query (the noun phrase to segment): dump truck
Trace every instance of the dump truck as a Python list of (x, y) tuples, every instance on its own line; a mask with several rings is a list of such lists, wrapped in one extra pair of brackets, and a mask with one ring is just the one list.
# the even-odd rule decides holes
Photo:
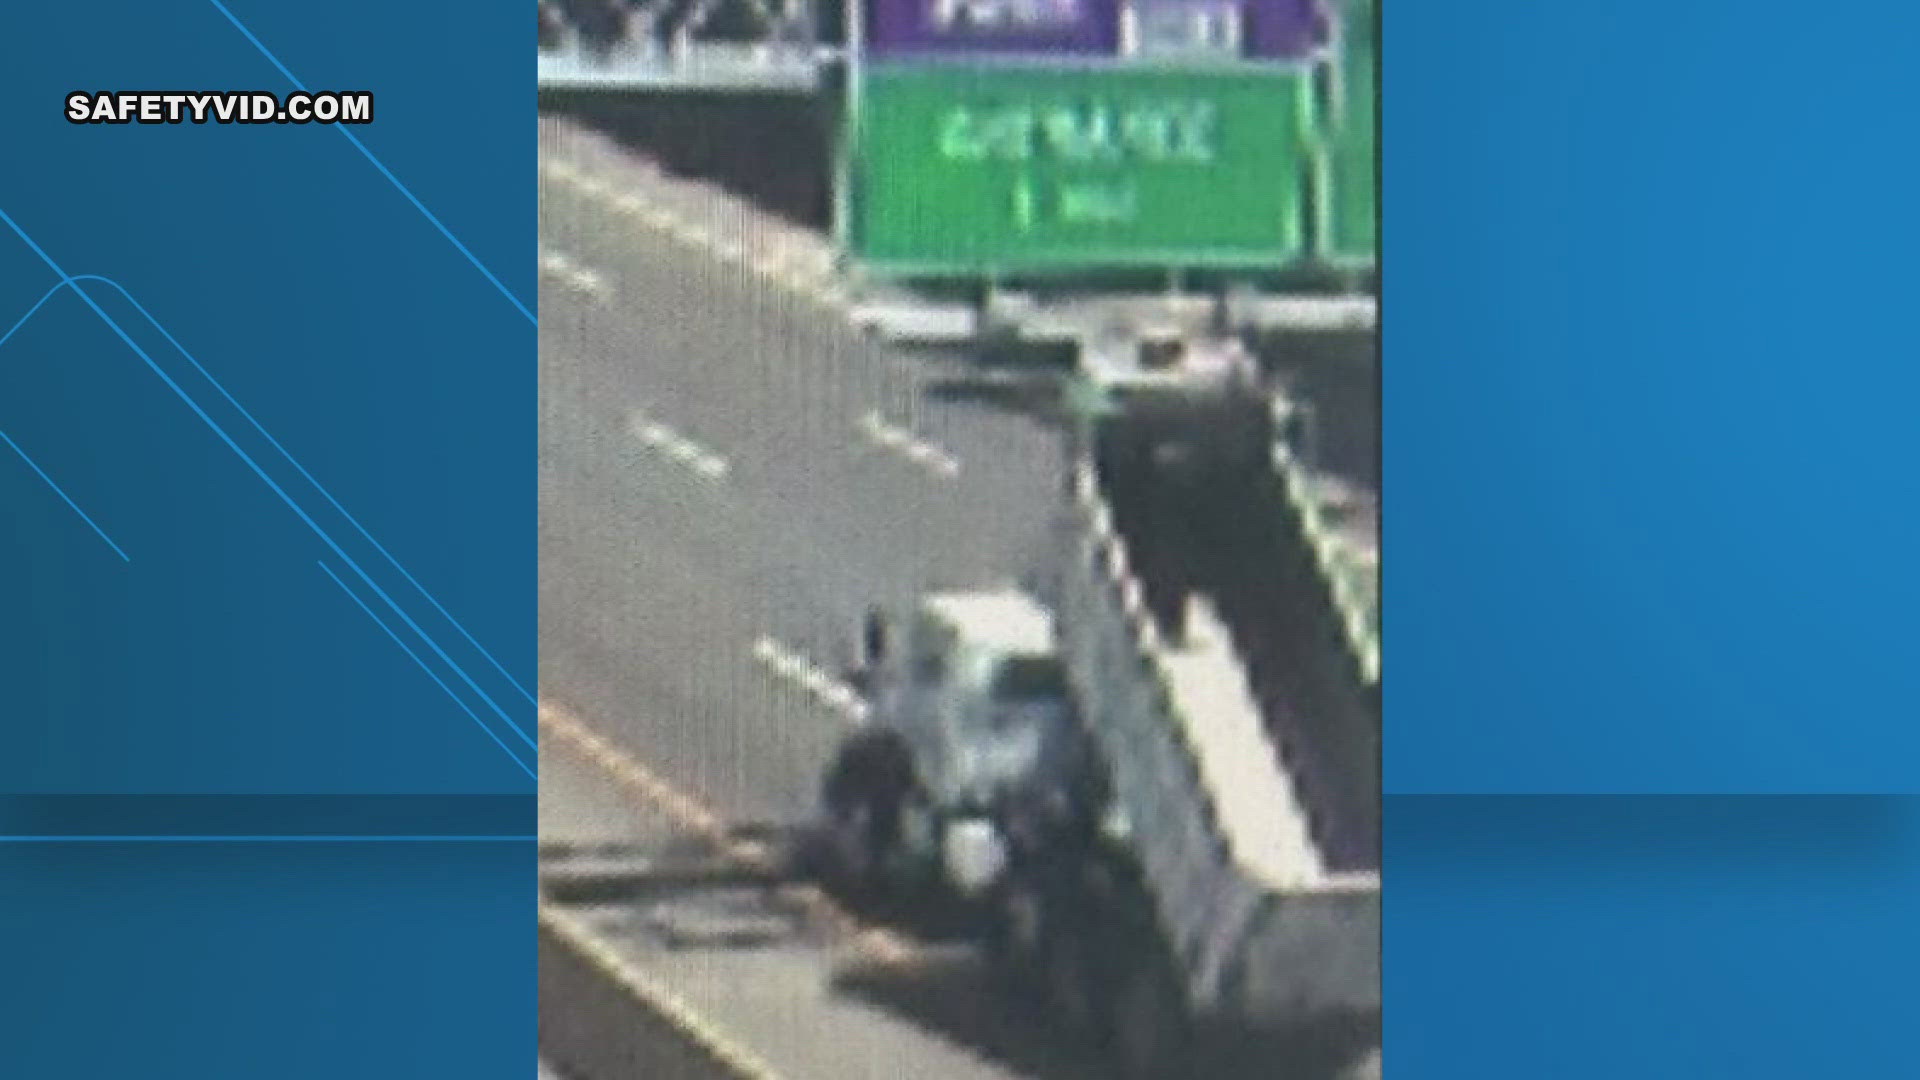
[(1107, 627), (1068, 628), (1034, 597), (1012, 588), (931, 593), (903, 618), (881, 619), (863, 675), (873, 702), (869, 722), (846, 739), (822, 783), (830, 833), (852, 887), (877, 895), (957, 905), (1014, 990), (1035, 995), (1064, 1025), (1109, 1048), (1126, 1077), (1175, 1076), (1191, 1046), (1218, 1036), (1241, 1041), (1331, 1012), (1365, 1013), (1378, 1008), (1378, 877), (1325, 872), (1302, 825), (1277, 827), (1261, 818), (1300, 816), (1289, 795), (1271, 798), (1276, 767), (1260, 768), (1258, 732), (1206, 730), (1212, 718), (1188, 725), (1149, 677), (1130, 687), (1122, 677), (1092, 695), (1078, 692), (1066, 658), (1075, 650), (1094, 666), (1139, 664), (1123, 638)]
[[(870, 892), (954, 903), (1014, 986), (1111, 1051), (1125, 1077), (1187, 1076), (1196, 1046), (1247, 1043), (1330, 1016), (1378, 1017), (1379, 993), (1379, 873), (1331, 869), (1282, 746), (1276, 746), (1225, 654), (1163, 638), (1129, 569), (1090, 462), (1081, 457), (1069, 471), (1057, 565), (1044, 588), (991, 587), (927, 593), (905, 613), (872, 612), (863, 630), (856, 674), (871, 703), (868, 723), (848, 736), (825, 775), (822, 792), (827, 828), (850, 885)], [(1242, 377), (1230, 362), (1181, 384), (1152, 363), (1094, 373), (1103, 384), (1173, 419), (1144, 426), (1140, 453), (1170, 457), (1234, 442), (1192, 437), (1209, 415), (1199, 398), (1179, 403), (1181, 385), (1238, 414)]]

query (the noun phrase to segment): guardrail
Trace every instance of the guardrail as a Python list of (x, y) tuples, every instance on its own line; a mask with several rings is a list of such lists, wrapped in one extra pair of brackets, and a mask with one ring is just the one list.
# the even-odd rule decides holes
[(1340, 530), (1337, 519), (1344, 510), (1336, 488), (1310, 475), (1284, 435), (1295, 412), (1294, 403), (1277, 393), (1271, 400), (1276, 435), (1271, 454), (1274, 475), (1282, 493), (1295, 512), (1344, 629), (1347, 642), (1366, 683), (1377, 684), (1380, 676), (1379, 603), (1379, 566), (1377, 540), (1373, 545), (1356, 544)]
[(840, 54), (818, 42), (817, 21), (812, 0), (652, 0), (629, 4), (622, 0), (609, 0), (601, 8), (589, 4), (576, 14), (580, 23), (563, 19), (554, 25), (554, 38), (543, 41), (538, 57), (537, 82), (543, 88), (810, 89), (818, 84), (820, 69)]
[(576, 50), (540, 53), (536, 67), (537, 86), (544, 89), (786, 90), (811, 92), (820, 85), (822, 71), (836, 56), (834, 49), (780, 44), (740, 44), (709, 42), (680, 42), (658, 48), (623, 50), (604, 60), (594, 60)]

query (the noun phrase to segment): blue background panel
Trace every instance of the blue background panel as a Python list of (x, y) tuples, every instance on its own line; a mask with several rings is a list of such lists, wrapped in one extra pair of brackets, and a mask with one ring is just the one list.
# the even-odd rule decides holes
[[(510, 6), (344, 0), (318, 5), (171, 0), (161, 3), (7, 5), (0, 28), (0, 526), (0, 1074), (25, 1076), (530, 1077), (535, 1067), (533, 760), (535, 632), (534, 100), (525, 13)], [(294, 90), (265, 48), (308, 88), (373, 91), (369, 126), (71, 126), (62, 111), (69, 90)], [(301, 833), (266, 843), (199, 843), (189, 836)], [(350, 839), (389, 833), (460, 835), (454, 842)], [(86, 838), (159, 833), (139, 844)]]
[(240, 845), (0, 844), (0, 955), (6, 956), (3, 1031), (8, 1077), (159, 1077), (390, 1078), (465, 1077), (528, 1080), (535, 1074), (535, 946), (528, 892), (534, 872), (531, 845), (487, 843), (383, 844), (295, 844), (284, 842)]
[[(0, 126), (9, 138), (0, 202), (0, 334), (62, 281), (48, 261), (80, 280), (98, 312), (71, 289), (57, 290), (0, 348), (0, 428), (18, 447), (1, 446), (0, 619), (0, 793), (530, 793), (535, 613), (534, 104), (525, 29), (506, 12), (456, 3), (284, 5), (183, 0), (171, 4), (45, 5), (7, 16), (13, 48), (0, 75)], [(371, 125), (71, 126), (60, 108), (68, 90), (293, 90), (282, 66), (309, 89), (371, 90), (376, 101)]]
[(1911, 974), (1920, 958), (1913, 912), (1920, 907), (1920, 799), (1879, 797), (1664, 797), (1392, 796), (1386, 800), (1385, 1069), (1394, 1080), (1483, 1080), (1490, 1077), (1567, 1080), (1697, 1080), (1706, 1076), (1760, 1080), (1913, 1075)]
[(1907, 722), (1920, 689), (1909, 621), (1920, 604), (1911, 419), (1920, 377), (1910, 342), (1916, 158), (1901, 135), (1909, 90), (1902, 50), (1920, 34), (1920, 8), (1887, 3), (1849, 6), (1842, 19), (1792, 4), (1562, 5), (1486, 0), (1471, 4), (1390, 3), (1384, 15), (1383, 140), (1385, 626), (1389, 663), (1385, 787), (1393, 793), (1911, 792), (1920, 789), (1920, 729)]

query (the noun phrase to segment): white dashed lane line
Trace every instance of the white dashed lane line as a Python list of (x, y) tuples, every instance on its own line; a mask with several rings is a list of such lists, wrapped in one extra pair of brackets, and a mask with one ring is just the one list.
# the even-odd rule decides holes
[(757, 276), (803, 298), (837, 309), (844, 308), (850, 298), (837, 280), (832, 258), (804, 245), (792, 249), (793, 241), (749, 245), (736, 238), (720, 235), (640, 190), (625, 190), (560, 158), (543, 157), (539, 168), (546, 179), (565, 184), (590, 199), (678, 243), (697, 250), (730, 265), (742, 267)]
[(950, 478), (958, 475), (961, 467), (958, 459), (940, 447), (921, 439), (905, 428), (888, 423), (877, 411), (869, 411), (859, 421), (859, 430), (874, 444), (904, 457), (913, 463)]
[(641, 410), (632, 410), (629, 415), (629, 431), (646, 446), (656, 450), (707, 480), (717, 481), (727, 478), (731, 467), (725, 458), (663, 424), (650, 418)]
[(782, 679), (803, 689), (814, 698), (855, 724), (864, 722), (868, 712), (868, 705), (857, 690), (841, 681), (800, 654), (786, 647), (769, 637), (761, 636), (752, 645), (752, 655)]
[(579, 265), (566, 255), (550, 250), (542, 250), (540, 257), (540, 268), (543, 275), (550, 277), (569, 288), (598, 300), (606, 298), (607, 290), (605, 279), (599, 273)]

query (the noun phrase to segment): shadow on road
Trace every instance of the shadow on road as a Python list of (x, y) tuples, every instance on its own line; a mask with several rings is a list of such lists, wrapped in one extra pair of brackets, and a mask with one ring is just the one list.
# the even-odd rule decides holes
[(1066, 424), (1065, 399), (1059, 380), (1051, 375), (1032, 375), (1016, 372), (987, 372), (976, 376), (937, 378), (925, 383), (923, 394), (929, 401), (940, 404), (979, 406), (1030, 419), (1053, 428)]
[[(1000, 979), (972, 951), (959, 949), (910, 965), (863, 963), (847, 966), (834, 979), (833, 990), (906, 1021), (1034, 1080), (1109, 1080), (1115, 1074), (1093, 1037), (1068, 1033), (1043, 1004)], [(1180, 1080), (1360, 1080), (1368, 1076), (1366, 1056), (1380, 1043), (1379, 1017), (1339, 1016), (1295, 1027), (1252, 1034), (1204, 1031), (1190, 1057), (1176, 1068)]]
[(906, 1021), (1035, 1080), (1105, 1080), (1110, 1074), (1093, 1046), (1067, 1038), (1032, 1003), (996, 978), (984, 963), (966, 949), (954, 949), (952, 955), (920, 961), (908, 966), (867, 963), (849, 965), (834, 978), (833, 990)]

